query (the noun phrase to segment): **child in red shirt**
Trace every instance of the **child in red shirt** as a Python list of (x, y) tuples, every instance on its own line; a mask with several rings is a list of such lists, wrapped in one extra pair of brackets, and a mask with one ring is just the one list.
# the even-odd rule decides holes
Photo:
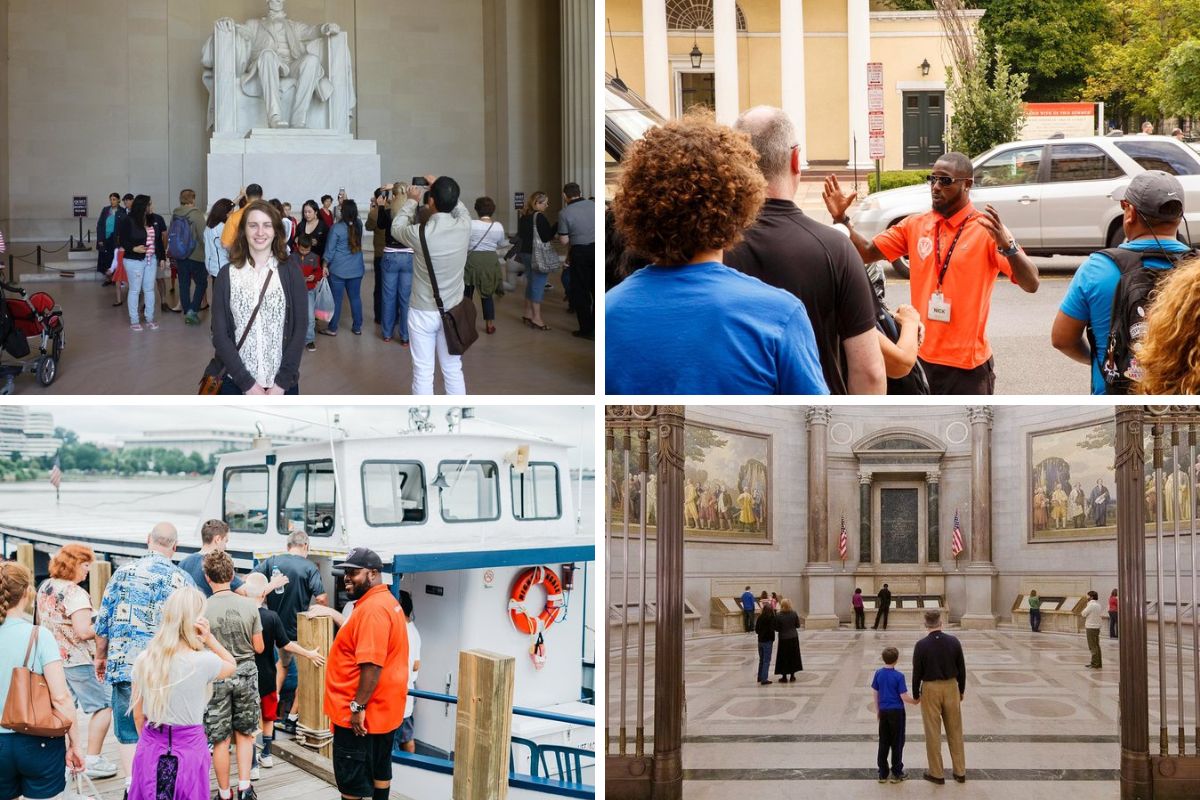
[(312, 240), (309, 234), (301, 233), (295, 238), (295, 246), (289, 258), (289, 263), (299, 269), (304, 275), (308, 298), (308, 315), (306, 335), (306, 349), (310, 352), (315, 351), (315, 297), (317, 285), (324, 276), (324, 270), (321, 264), (319, 256), (312, 251)]

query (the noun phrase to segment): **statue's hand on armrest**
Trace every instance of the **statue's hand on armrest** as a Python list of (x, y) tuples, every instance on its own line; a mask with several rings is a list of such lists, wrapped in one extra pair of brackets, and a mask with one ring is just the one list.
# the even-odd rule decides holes
[(336, 24), (332, 23), (328, 23), (321, 26), (321, 33), (326, 36), (330, 37), (335, 36), (341, 32), (340, 27)]
[(235, 32), (237, 25), (234, 19), (227, 17), (217, 19), (215, 26), (216, 30), (223, 32)]

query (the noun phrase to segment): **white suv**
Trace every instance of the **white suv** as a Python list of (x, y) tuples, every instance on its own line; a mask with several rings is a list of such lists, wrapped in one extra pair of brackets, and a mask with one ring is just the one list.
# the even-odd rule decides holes
[[(1116, 137), (1086, 137), (1021, 141), (1004, 144), (974, 158), (974, 184), (969, 197), (978, 208), (991, 203), (1024, 249), (1032, 255), (1086, 254), (1124, 242), (1120, 204), (1111, 197), (1113, 190), (1144, 170), (1159, 169), (1178, 176), (1185, 190), (1185, 224), (1179, 237), (1193, 245), (1200, 244), (1200, 154), (1172, 137), (1135, 135)], [(930, 211), (930, 192), (925, 184), (881, 192), (868, 197), (853, 215), (853, 225), (868, 240), (910, 215)], [(902, 277), (909, 276), (906, 258), (892, 263)]]

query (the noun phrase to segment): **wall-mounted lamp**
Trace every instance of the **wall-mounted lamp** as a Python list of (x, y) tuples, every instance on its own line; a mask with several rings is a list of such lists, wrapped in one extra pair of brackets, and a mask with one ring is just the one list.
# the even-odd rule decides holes
[(920, 65), (921, 73), (923, 77), (928, 76), (931, 68), (931, 66), (927, 59), (924, 59)]
[(701, 69), (703, 54), (698, 46), (696, 29), (694, 31), (694, 38), (693, 47), (690, 52), (691, 65), (693, 69)]

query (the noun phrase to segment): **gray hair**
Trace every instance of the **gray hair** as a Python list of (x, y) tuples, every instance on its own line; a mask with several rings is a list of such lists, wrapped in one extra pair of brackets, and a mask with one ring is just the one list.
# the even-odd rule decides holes
[(170, 547), (176, 545), (178, 540), (178, 532), (173, 524), (166, 522), (162, 522), (155, 525), (150, 534), (150, 539), (153, 544), (163, 547)]
[(796, 139), (795, 129), (788, 115), (781, 109), (770, 106), (757, 106), (742, 113), (735, 122), (734, 129), (750, 136), (751, 144), (758, 154), (758, 167), (765, 178), (769, 181), (787, 174), (789, 167), (792, 149)]
[(303, 530), (297, 530), (289, 533), (287, 540), (287, 545), (288, 549), (309, 546), (309, 535)]
[(927, 609), (924, 613), (924, 623), (925, 627), (931, 629), (940, 627), (941, 623), (941, 611), (938, 609)]

